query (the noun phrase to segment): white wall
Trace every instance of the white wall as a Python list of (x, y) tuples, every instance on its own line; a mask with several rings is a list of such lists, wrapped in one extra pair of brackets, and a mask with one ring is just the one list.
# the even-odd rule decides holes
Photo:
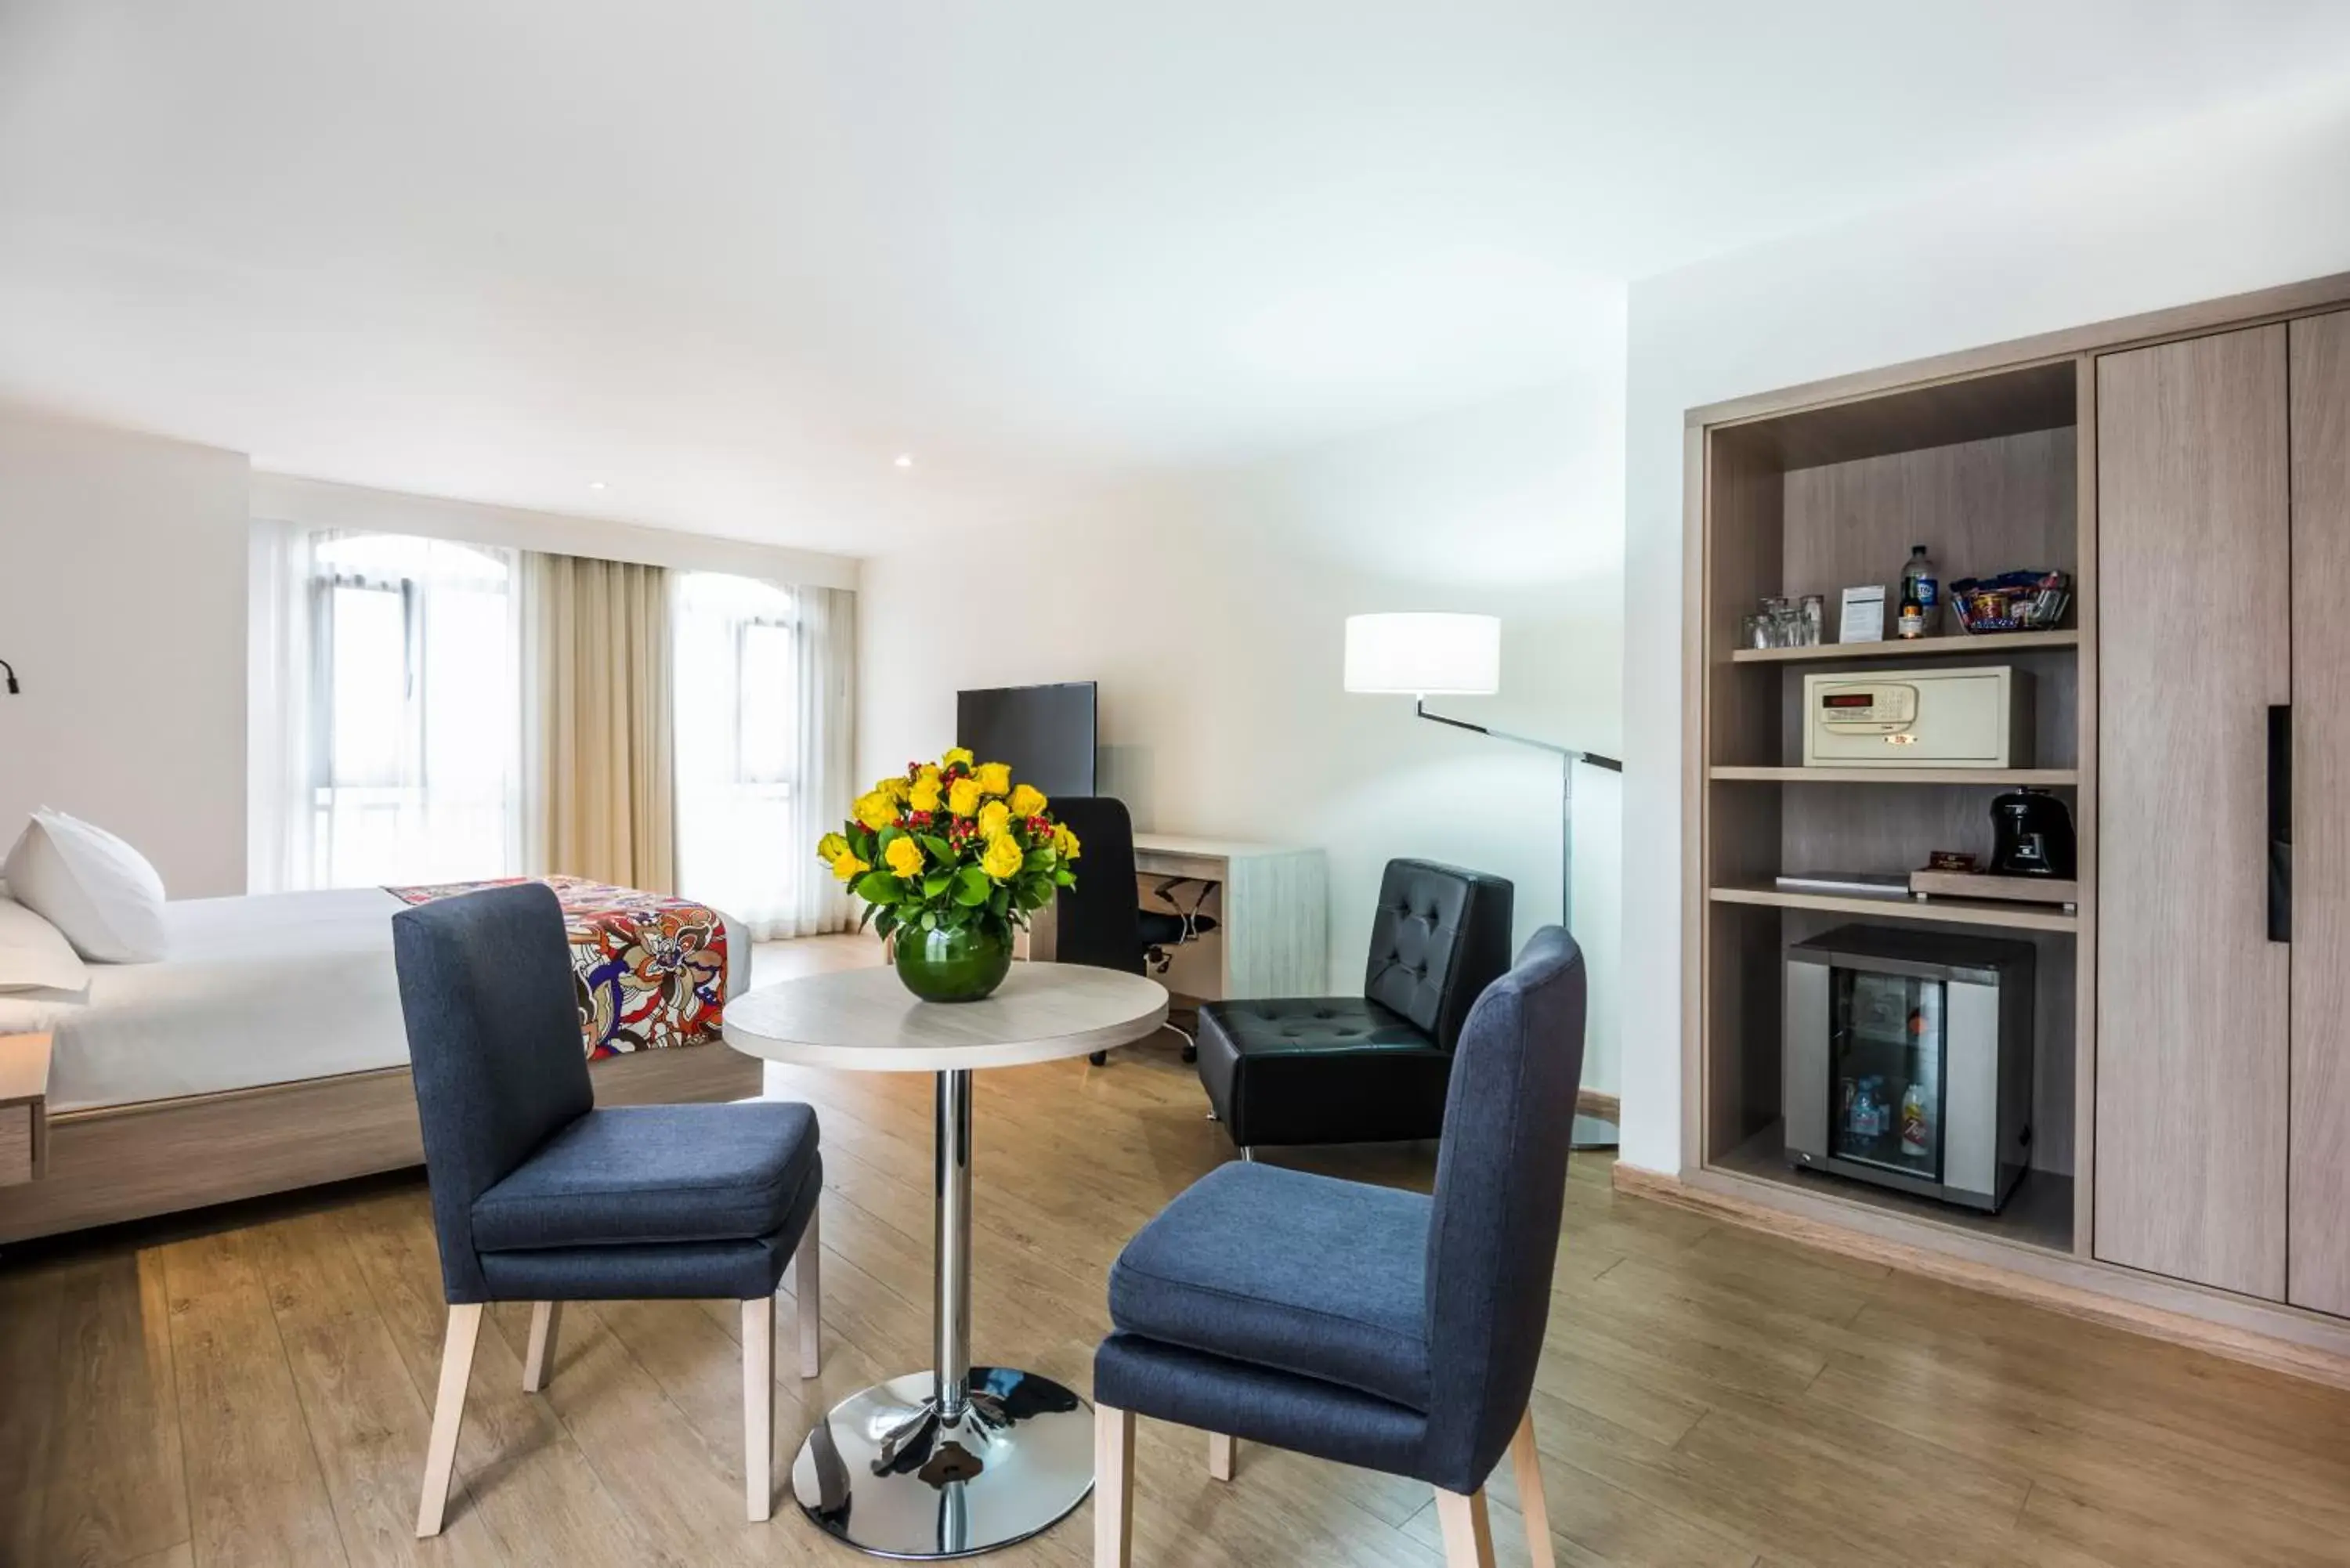
[(22, 694), (0, 697), (0, 854), (31, 808), (45, 803), (116, 831), (152, 860), (174, 898), (237, 894), (244, 885), (247, 462), (244, 455), (0, 408), (0, 657), (15, 664)]
[(1629, 296), (1627, 464), (1625, 837), (1639, 870), (1624, 890), (1624, 1158), (1653, 1170), (1679, 1168), (1680, 771), (1683, 413), (1689, 407), (1872, 367), (2348, 269), (2350, 255), (2350, 94), (2331, 89), (2193, 121), (2082, 156), (1945, 188), (1894, 211), (1636, 283)]
[[(1324, 846), (1330, 857), (1333, 983), (1358, 985), (1379, 870), (1394, 856), (1426, 856), (1507, 875), (1516, 883), (1519, 939), (1559, 910), (1559, 765), (1556, 756), (1414, 721), (1409, 699), (1347, 696), (1341, 688), (1342, 621), (1351, 612), (1420, 607), (1499, 613), (1504, 624), (1503, 692), (1447, 704), (1462, 716), (1615, 754), (1620, 729), (1621, 319), (1610, 306), (1603, 353), (1565, 384), (1220, 475), (1137, 488), (1074, 515), (866, 562), (860, 608), (860, 760), (868, 777), (951, 744), (957, 688), (1090, 678), (1099, 682), (1106, 790), (1126, 798), (1142, 827)], [(1618, 793), (1614, 775), (1584, 769), (1578, 776), (1577, 933), (1590, 949), (1596, 992), (1586, 1085), (1613, 1087)]]

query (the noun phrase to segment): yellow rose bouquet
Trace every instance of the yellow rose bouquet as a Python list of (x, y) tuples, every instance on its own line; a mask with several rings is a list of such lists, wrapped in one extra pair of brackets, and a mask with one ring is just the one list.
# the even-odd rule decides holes
[(1008, 765), (975, 763), (970, 751), (957, 746), (933, 763), (910, 763), (904, 774), (883, 779), (854, 803), (850, 820), (817, 845), (817, 855), (866, 906), (858, 922), (894, 940), (900, 979), (925, 1001), (968, 1001), (990, 994), (1008, 971), (1013, 931), (1076, 879), (1071, 867), (1082, 848), (1074, 834), (1054, 818), (1043, 793), (1013, 780)]

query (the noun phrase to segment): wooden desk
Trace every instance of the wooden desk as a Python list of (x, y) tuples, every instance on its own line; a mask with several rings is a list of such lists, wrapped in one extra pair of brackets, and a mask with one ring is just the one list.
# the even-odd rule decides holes
[(20, 1184), (44, 1176), (47, 1167), (46, 1092), (52, 1037), (42, 1033), (0, 1036), (0, 1186)]
[[(1200, 999), (1321, 995), (1328, 990), (1326, 857), (1321, 849), (1153, 833), (1135, 835), (1137, 870), (1144, 888), (1177, 877), (1214, 884), (1213, 902), (1205, 909), (1220, 921), (1219, 930), (1178, 950), (1167, 979), (1170, 989)], [(1154, 900), (1146, 907), (1166, 908)]]
[[(1170, 967), (1162, 978), (1186, 1012), (1198, 1002), (1232, 998), (1322, 995), (1328, 990), (1326, 860), (1324, 850), (1154, 833), (1136, 834), (1137, 897), (1143, 908), (1180, 914), (1191, 910), (1216, 918), (1218, 929), (1170, 950)], [(1051, 962), (1056, 949), (1056, 909), (1051, 904), (1035, 913), (1029, 929), (1015, 934), (1014, 957)], [(1187, 897), (1180, 907), (1157, 897), (1158, 886), (1179, 877), (1210, 886), (1198, 902)]]

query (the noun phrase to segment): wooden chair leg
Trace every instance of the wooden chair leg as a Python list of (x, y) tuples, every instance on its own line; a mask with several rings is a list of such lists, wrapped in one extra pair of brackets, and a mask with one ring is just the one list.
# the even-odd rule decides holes
[(1446, 1568), (1494, 1568), (1495, 1562), (1485, 1496), (1482, 1489), (1466, 1495), (1438, 1489), (1436, 1498), (1446, 1549)]
[(438, 1535), (442, 1529), (452, 1482), (464, 1403), (484, 1308), (480, 1303), (451, 1305), (444, 1337), (443, 1355), (425, 1465), (416, 1532), (420, 1540)]
[(1095, 1568), (1130, 1568), (1133, 1527), (1132, 1510), (1134, 1463), (1134, 1414), (1097, 1403), (1095, 1518)]
[(1555, 1568), (1555, 1555), (1549, 1522), (1535, 1430), (1529, 1407), (1513, 1439), (1511, 1453), (1522, 1514), (1527, 1533), (1532, 1568)]
[(525, 1392), (538, 1393), (545, 1387), (550, 1375), (562, 1309), (560, 1303), (543, 1301), (534, 1303), (525, 1363), (523, 1386)]
[(1211, 1480), (1229, 1483), (1233, 1478), (1236, 1446), (1236, 1440), (1228, 1434), (1210, 1433), (1209, 1438), (1208, 1466)]
[(770, 1295), (745, 1300), (742, 1304), (742, 1334), (744, 1437), (743, 1457), (747, 1518), (756, 1523), (773, 1517), (774, 1411), (774, 1366), (775, 1299)]
[(803, 1379), (814, 1379), (821, 1374), (821, 1275), (819, 1212), (812, 1212), (792, 1262), (801, 1376)]

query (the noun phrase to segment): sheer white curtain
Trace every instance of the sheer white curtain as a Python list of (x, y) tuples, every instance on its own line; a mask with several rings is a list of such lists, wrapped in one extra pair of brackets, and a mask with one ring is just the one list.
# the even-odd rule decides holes
[(798, 676), (802, 699), (796, 713), (797, 743), (810, 785), (799, 800), (794, 832), (798, 870), (794, 901), (799, 935), (848, 930), (854, 923), (849, 898), (840, 884), (816, 858), (814, 845), (825, 833), (836, 831), (847, 816), (854, 793), (856, 621), (857, 596), (846, 589), (804, 587), (795, 590), (801, 608), (802, 647), (806, 649)]
[(267, 522), (254, 525), (248, 881), (253, 891), (480, 878), (512, 874), (520, 859), (517, 628), (514, 552), (400, 535), (312, 531)]
[(256, 519), (250, 533), (248, 719), (248, 890), (259, 894), (315, 887), (307, 817), (311, 748), (308, 692), (311, 656), (308, 592), (312, 534), (296, 524)]
[(813, 852), (817, 839), (845, 817), (850, 797), (855, 628), (853, 594), (821, 587), (786, 587), (725, 574), (685, 573), (672, 576), (678, 880), (681, 894), (717, 908), (747, 926), (754, 940), (775, 940), (848, 929), (847, 901)]

